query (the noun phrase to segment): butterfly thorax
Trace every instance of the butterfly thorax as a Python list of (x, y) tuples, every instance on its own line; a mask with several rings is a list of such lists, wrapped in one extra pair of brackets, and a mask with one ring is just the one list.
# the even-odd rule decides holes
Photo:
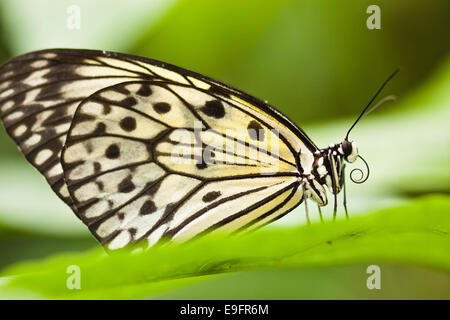
[(310, 198), (322, 206), (326, 205), (328, 202), (325, 189), (325, 185), (332, 194), (338, 194), (342, 189), (344, 181), (344, 176), (345, 162), (353, 163), (357, 159), (358, 153), (356, 143), (345, 140), (338, 144), (333, 144), (326, 148), (317, 150), (314, 154), (314, 159), (310, 174), (303, 175), (302, 180), (302, 187), (304, 190), (304, 198)]

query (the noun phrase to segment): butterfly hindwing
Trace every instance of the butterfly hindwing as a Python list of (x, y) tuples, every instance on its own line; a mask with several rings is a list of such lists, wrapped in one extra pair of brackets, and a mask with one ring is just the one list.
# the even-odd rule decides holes
[[(123, 83), (99, 90), (81, 103), (74, 116), (62, 157), (65, 179), (79, 217), (87, 224), (98, 239), (112, 249), (143, 239), (155, 242), (162, 236), (178, 239), (185, 239), (206, 231), (221, 227), (234, 231), (255, 220), (280, 204), (274, 199), (281, 195), (280, 201), (284, 201), (297, 184), (295, 160), (284, 142), (278, 142), (274, 153), (258, 153), (258, 145), (262, 139), (255, 139), (255, 133), (248, 130), (249, 123), (258, 121), (259, 133), (269, 140), (274, 133), (263, 123), (263, 119), (256, 120), (218, 96), (200, 90), (188, 91), (186, 85), (154, 81), (135, 81)], [(235, 145), (241, 142), (240, 152), (225, 147), (230, 138)], [(212, 159), (204, 158), (205, 146), (211, 146)], [(236, 119), (233, 128), (225, 120), (230, 117)], [(220, 110), (211, 112), (212, 100)], [(176, 158), (181, 150), (183, 158)], [(286, 150), (284, 155), (279, 154), (279, 150)], [(218, 118), (218, 113), (224, 117)]]

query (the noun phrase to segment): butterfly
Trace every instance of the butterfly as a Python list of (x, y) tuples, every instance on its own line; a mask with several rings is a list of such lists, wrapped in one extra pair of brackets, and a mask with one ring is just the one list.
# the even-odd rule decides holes
[(6, 130), (31, 164), (42, 173), (54, 191), (87, 226), (96, 239), (108, 249), (114, 250), (145, 241), (149, 247), (163, 240), (182, 241), (210, 233), (223, 232), (235, 234), (256, 229), (280, 218), (302, 203), (310, 199), (317, 203), (321, 219), (320, 207), (327, 204), (326, 187), (334, 197), (334, 218), (336, 214), (337, 195), (345, 186), (345, 164), (361, 159), (355, 142), (348, 139), (349, 133), (358, 121), (379, 105), (367, 110), (386, 83), (396, 72), (390, 76), (350, 128), (343, 142), (319, 149), (302, 129), (269, 104), (230, 86), (202, 75), (159, 61), (132, 55), (105, 51), (69, 49), (53, 49), (28, 53), (5, 62), (0, 68), (0, 117)]

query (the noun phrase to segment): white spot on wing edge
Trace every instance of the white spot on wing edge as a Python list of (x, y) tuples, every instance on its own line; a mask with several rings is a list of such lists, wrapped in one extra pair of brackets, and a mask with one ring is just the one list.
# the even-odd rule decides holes
[(19, 137), (25, 133), (27, 129), (27, 126), (23, 124), (21, 124), (21, 125), (17, 127), (14, 131), (14, 135), (17, 137)]
[(155, 66), (148, 66), (148, 68), (158, 76), (171, 80), (175, 82), (186, 84), (189, 84), (187, 80), (181, 75), (175, 72), (161, 67)]
[(51, 177), (53, 177), (59, 175), (63, 173), (63, 170), (61, 164), (57, 163), (59, 164), (54, 165), (50, 170), (48, 170), (46, 174)]
[[(105, 212), (109, 209), (108, 201), (106, 200), (101, 200), (88, 208), (84, 213), (84, 216), (89, 219), (89, 218), (93, 218), (99, 216)], [(80, 194), (76, 197), (78, 202), (81, 197)], [(82, 195), (85, 196), (88, 200), (91, 195)]]
[(36, 68), (40, 68), (45, 66), (49, 64), (48, 60), (37, 60), (31, 63), (31, 67)]
[(59, 190), (59, 193), (64, 197), (70, 197), (70, 196), (67, 185), (64, 183)]
[(55, 53), (50, 52), (42, 54), (42, 57), (47, 59), (51, 59), (56, 57), (58, 55)]
[(9, 86), (10, 86), (10, 85), (12, 81), (6, 81), (0, 84), (0, 90), (4, 90), (5, 89)]
[(5, 91), (4, 90), (1, 94), (0, 92), (0, 98), (3, 98), (8, 96), (12, 94), (14, 91), (13, 89), (9, 89)]
[(8, 71), (3, 74), (2, 73), (2, 78), (8, 78), (8, 77), (13, 75), (14, 73), (15, 72), (11, 70), (9, 71)]
[(131, 237), (127, 230), (123, 230), (109, 243), (108, 248), (111, 250), (119, 249), (124, 247), (131, 241)]
[(134, 72), (143, 73), (148, 73), (148, 72), (143, 66), (132, 63), (119, 59), (109, 57), (105, 54), (108, 57), (98, 57), (97, 59), (109, 65), (120, 68), (129, 70)]
[(5, 118), (6, 121), (10, 121), (15, 120), (20, 118), (25, 114), (21, 111), (17, 111), (15, 112), (14, 112), (10, 114), (6, 117)]
[(27, 147), (31, 147), (31, 146), (36, 144), (40, 142), (42, 138), (41, 135), (37, 134), (34, 134), (24, 142), (24, 145)]
[(102, 222), (95, 232), (99, 237), (104, 238), (108, 236), (116, 230), (118, 230), (120, 225), (120, 221), (117, 216), (113, 216)]
[(5, 102), (0, 109), (3, 112), (5, 112), (12, 108), (14, 106), (14, 102), (12, 100), (8, 100), (10, 101)]
[(84, 66), (80, 66), (75, 69), (75, 73), (80, 76), (85, 77), (106, 76), (104, 75), (113, 76), (137, 77), (135, 72), (129, 71), (114, 68), (114, 67), (99, 65), (100, 66), (86, 65), (82, 65)]
[(196, 78), (195, 78), (188, 76), (188, 78), (196, 87), (207, 90), (210, 89), (211, 85), (208, 84)]
[(53, 152), (49, 149), (44, 149), (40, 151), (39, 151), (36, 156), (34, 160), (34, 162), (38, 165), (40, 165), (47, 161), (53, 154)]

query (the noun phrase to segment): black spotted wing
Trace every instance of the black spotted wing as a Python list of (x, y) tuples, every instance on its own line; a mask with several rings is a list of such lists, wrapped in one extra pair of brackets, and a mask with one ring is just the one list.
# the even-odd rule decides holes
[[(0, 116), (8, 132), (20, 147), (29, 161), (41, 171), (61, 198), (68, 203), (99, 241), (111, 249), (119, 248), (143, 239), (152, 244), (163, 238), (182, 240), (215, 231), (237, 232), (259, 227), (283, 215), (300, 203), (303, 198), (298, 179), (302, 169), (299, 162), (307, 163), (317, 148), (300, 128), (269, 105), (243, 92), (201, 75), (157, 61), (129, 55), (85, 50), (68, 50), (61, 49), (36, 52), (12, 59), (1, 67)], [(174, 161), (182, 153), (182, 161)]]

